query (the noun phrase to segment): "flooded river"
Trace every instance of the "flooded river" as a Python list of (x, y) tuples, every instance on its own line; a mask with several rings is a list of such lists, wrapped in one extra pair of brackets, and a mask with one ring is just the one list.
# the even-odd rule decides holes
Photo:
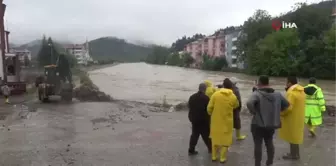
[[(151, 65), (144, 63), (126, 63), (90, 72), (90, 76), (95, 84), (103, 91), (118, 99), (144, 102), (149, 103), (162, 103), (165, 101), (170, 104), (176, 104), (182, 102), (186, 102), (191, 94), (197, 91), (198, 85), (201, 82), (207, 79), (213, 81), (214, 85), (221, 84), (224, 78), (228, 77), (230, 78), (235, 77), (238, 83), (237, 84), (241, 91), (243, 103), (251, 93), (252, 87), (257, 76), (251, 76), (243, 74), (224, 72), (215, 72), (169, 66)], [(335, 81), (330, 81), (318, 80), (318, 84), (323, 90), (327, 103), (335, 105)], [(284, 89), (286, 78), (271, 78), (270, 84), (277, 90), (284, 92)], [(299, 80), (302, 85), (308, 84), (306, 79), (301, 79)]]

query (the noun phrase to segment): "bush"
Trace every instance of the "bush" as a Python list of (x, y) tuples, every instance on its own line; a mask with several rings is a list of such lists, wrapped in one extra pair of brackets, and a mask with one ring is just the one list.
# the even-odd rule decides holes
[(86, 72), (82, 72), (79, 74), (80, 82), (81, 85), (92, 86), (94, 85), (92, 81), (89, 77), (89, 76)]
[(227, 62), (225, 57), (217, 57), (213, 58), (208, 56), (209, 55), (203, 55), (203, 62), (201, 68), (204, 70), (221, 71), (220, 70), (227, 67)]

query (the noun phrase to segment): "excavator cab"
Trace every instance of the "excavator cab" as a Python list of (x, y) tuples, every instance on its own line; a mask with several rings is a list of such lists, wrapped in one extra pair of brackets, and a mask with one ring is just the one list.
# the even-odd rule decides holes
[(46, 65), (48, 66), (44, 66), (44, 75), (46, 80), (44, 81), (49, 84), (54, 84), (59, 82), (60, 81), (59, 77), (59, 73), (56, 65)]

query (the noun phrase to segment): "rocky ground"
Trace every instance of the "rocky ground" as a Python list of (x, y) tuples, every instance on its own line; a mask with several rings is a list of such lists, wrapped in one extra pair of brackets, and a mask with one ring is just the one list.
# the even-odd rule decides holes
[[(124, 101), (102, 102), (81, 102), (75, 101), (70, 104), (62, 104), (53, 99), (50, 103), (42, 104), (34, 100), (25, 103), (7, 106), (0, 106), (12, 111), (11, 115), (0, 121), (0, 165), (41, 166), (49, 165), (53, 166), (60, 165), (89, 166), (94, 165), (133, 166), (186, 166), (221, 165), (211, 162), (203, 144), (200, 139), (198, 147), (199, 156), (190, 157), (186, 154), (191, 126), (187, 120), (187, 111), (173, 112), (163, 112), (169, 108), (158, 107), (141, 103)], [(281, 154), (287, 152), (289, 146), (280, 140), (276, 139), (276, 166), (313, 166), (320, 165), (335, 166), (335, 128), (334, 123), (327, 123), (318, 130), (319, 137), (315, 139), (306, 138), (301, 150), (302, 160), (294, 162), (281, 160)], [(235, 142), (230, 150), (228, 162), (224, 165), (233, 166), (240, 166), (253, 165), (253, 142), (248, 130), (250, 116), (243, 115), (243, 132), (249, 134), (247, 140), (240, 142)]]

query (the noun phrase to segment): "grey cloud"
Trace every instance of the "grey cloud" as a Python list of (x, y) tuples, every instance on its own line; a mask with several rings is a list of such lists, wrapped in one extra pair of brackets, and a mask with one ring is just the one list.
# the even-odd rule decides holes
[(75, 42), (83, 42), (86, 38), (93, 39), (104, 36), (114, 36), (131, 40), (142, 40), (162, 44), (169, 45), (178, 38), (184, 35), (188, 36), (197, 33), (210, 34), (217, 29), (232, 25), (241, 25), (257, 9), (264, 9), (268, 11), (273, 15), (277, 15), (283, 12), (290, 10), (292, 5), (297, 2), (303, 2), (296, 0), (283, 0), (279, 1), (261, 0), (242, 0), (238, 1), (218, 0), (111, 0), (7, 0), (3, 0), (7, 5), (6, 16), (7, 26), (11, 32), (11, 41), (18, 43), (24, 43), (39, 38), (44, 34), (48, 35), (60, 40), (69, 40)]

